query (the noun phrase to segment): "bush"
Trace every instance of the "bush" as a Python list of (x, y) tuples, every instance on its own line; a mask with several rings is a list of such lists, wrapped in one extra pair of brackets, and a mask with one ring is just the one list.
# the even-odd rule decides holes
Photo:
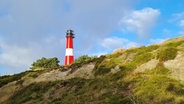
[(174, 95), (170, 95), (169, 93), (171, 92), (166, 91), (166, 87), (168, 86), (169, 82), (173, 82), (174, 81), (166, 76), (160, 75), (154, 75), (152, 76), (146, 77), (142, 77), (142, 80), (138, 82), (137, 83), (135, 88), (133, 89), (134, 95), (139, 97), (139, 101), (146, 103), (144, 104), (149, 104), (150, 102), (151, 101), (155, 103), (161, 104), (165, 104), (169, 102), (173, 103), (174, 104)]
[(107, 67), (104, 65), (100, 65), (96, 70), (94, 74), (95, 76), (100, 75), (102, 75), (110, 72), (111, 70), (111, 68)]
[(149, 46), (145, 47), (147, 46), (142, 46), (138, 48), (129, 49), (126, 51), (128, 54), (131, 53), (137, 53), (137, 55), (139, 55), (145, 53), (151, 52), (159, 48), (159, 45), (151, 45)]
[[(44, 99), (44, 94), (50, 90), (51, 88), (56, 87), (57, 87), (59, 82), (63, 82), (61, 81), (57, 81), (53, 82), (45, 82), (33, 83), (23, 88), (18, 92), (15, 92), (13, 96), (12, 95), (8, 101), (8, 104), (21, 104), (25, 103), (29, 101), (34, 101), (34, 100), (38, 102), (39, 102), (39, 100), (43, 102), (44, 102), (43, 97)], [(46, 102), (48, 102), (47, 100)]]
[(146, 47), (144, 46), (143, 46), (139, 48), (138, 49), (137, 53), (140, 54), (147, 52), (151, 52), (159, 48), (159, 45), (151, 45)]
[(157, 64), (156, 68), (150, 71), (152, 74), (166, 74), (164, 75), (169, 74), (170, 74), (170, 70), (164, 67), (163, 62), (162, 64), (161, 62)]
[(117, 73), (113, 73), (109, 75), (107, 76), (109, 76), (111, 81), (116, 81), (122, 78), (123, 78), (131, 73), (132, 70), (135, 69), (132, 65), (131, 67), (131, 64), (125, 64), (127, 65), (123, 65), (119, 66), (120, 71), (116, 72)]
[(96, 58), (98, 57), (96, 56), (90, 57), (87, 55), (83, 55), (81, 56), (74, 61), (74, 63), (87, 63), (91, 61)]
[(121, 51), (123, 52), (117, 52), (107, 55), (107, 58), (117, 58), (123, 54), (125, 52)]
[(165, 48), (161, 50), (160, 50), (157, 55), (157, 59), (159, 59), (159, 61), (164, 61), (171, 60), (175, 58), (177, 54), (177, 49), (175, 48)]
[(171, 84), (171, 82), (167, 85), (166, 90), (168, 91), (178, 95), (184, 95), (184, 92), (183, 85), (179, 83), (173, 82)]
[(10, 75), (0, 76), (0, 87), (1, 87), (11, 82), (19, 80), (25, 75), (30, 72), (28, 71), (24, 72), (18, 74)]
[(107, 102), (105, 103), (114, 104), (119, 104), (130, 103), (130, 101), (126, 100), (124, 102), (124, 100), (121, 95), (112, 95), (107, 98)]
[(149, 45), (151, 46), (147, 46), (147, 51), (149, 51), (150, 52), (155, 50), (159, 48), (159, 45)]
[(33, 62), (31, 69), (35, 69), (42, 68), (40, 69), (45, 68), (50, 68), (48, 69), (58, 68), (59, 66), (59, 60), (58, 59), (54, 57), (55, 58), (49, 58), (41, 57), (43, 58), (39, 59), (35, 62)]
[(140, 65), (151, 60), (153, 57), (152, 53), (143, 53), (138, 55), (134, 58), (133, 62), (137, 65)]
[(10, 82), (17, 80), (21, 78), (21, 75), (20, 77), (16, 75), (10, 76), (11, 75), (8, 75), (0, 77), (0, 87), (1, 87), (9, 83)]
[(168, 43), (164, 46), (171, 47), (175, 47), (179, 46), (184, 43), (184, 40), (181, 41), (174, 42), (170, 42)]
[(103, 75), (109, 73), (111, 70), (113, 68), (121, 63), (121, 59), (114, 58), (106, 60), (105, 61), (103, 57), (100, 57), (98, 61), (96, 63), (93, 71), (95, 76), (99, 75)]

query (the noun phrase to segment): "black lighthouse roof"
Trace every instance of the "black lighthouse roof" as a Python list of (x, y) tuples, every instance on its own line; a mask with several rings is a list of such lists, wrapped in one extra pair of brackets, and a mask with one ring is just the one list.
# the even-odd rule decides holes
[(67, 29), (66, 36), (66, 37), (70, 37), (70, 36), (74, 38), (74, 35), (76, 34), (73, 33), (74, 31), (70, 29), (68, 31)]

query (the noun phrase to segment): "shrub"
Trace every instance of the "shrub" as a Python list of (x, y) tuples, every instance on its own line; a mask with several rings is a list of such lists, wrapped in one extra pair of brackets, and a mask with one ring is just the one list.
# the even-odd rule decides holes
[[(40, 103), (42, 101), (42, 103), (47, 99), (43, 100), (45, 96), (43, 95), (47, 92), (50, 92), (50, 88), (51, 89), (55, 87), (59, 85), (57, 84), (63, 81), (56, 81), (54, 82), (45, 82), (33, 83), (25, 87), (24, 87), (19, 91), (14, 93), (13, 96), (9, 97), (11, 98), (9, 99), (7, 104), (22, 104), (30, 101), (34, 101), (34, 100)], [(46, 102), (48, 102), (47, 100)], [(40, 99), (40, 102), (39, 101)]]
[(159, 61), (164, 61), (171, 60), (175, 58), (177, 54), (177, 49), (176, 48), (172, 48), (168, 47), (170, 48), (164, 48), (157, 53), (157, 59), (159, 59)]
[(151, 46), (147, 46), (146, 49), (148, 52), (154, 51), (155, 50), (159, 48), (159, 45), (149, 45)]
[(96, 70), (94, 74), (95, 76), (100, 75), (102, 75), (110, 72), (111, 70), (111, 68), (107, 67), (104, 65), (100, 65)]
[(183, 42), (184, 44), (184, 40), (180, 41), (174, 42), (170, 42), (168, 43), (164, 46), (171, 47), (176, 47), (182, 44)]
[(132, 69), (136, 69), (132, 66), (131, 65), (133, 64), (127, 64), (119, 66), (120, 71), (116, 72), (117, 73), (113, 73), (109, 75), (107, 76), (109, 76), (111, 81), (116, 81), (120, 79), (125, 77), (125, 76), (129, 75), (130, 72), (131, 74)]
[(106, 57), (107, 56), (102, 56), (104, 55), (100, 56), (97, 60), (95, 64), (95, 66), (93, 70), (94, 74), (95, 73), (99, 66), (103, 61)]
[(133, 54), (134, 53), (135, 54), (133, 58), (132, 57), (133, 60), (128, 64), (133, 64), (132, 67), (133, 65), (135, 69), (135, 66), (138, 66), (149, 61), (155, 57), (152, 53), (152, 51), (153, 51), (159, 48), (159, 45), (153, 45), (149, 46), (146, 46), (148, 47), (142, 46), (138, 48), (130, 49), (126, 51), (128, 55), (129, 54), (132, 53)]
[(133, 91), (136, 97), (137, 96), (138, 96), (140, 101), (144, 102), (146, 104), (150, 102), (150, 101), (161, 104), (162, 103), (167, 104), (165, 103), (171, 102), (173, 103), (174, 102), (174, 98), (173, 97), (175, 96), (170, 95), (168, 91), (166, 91), (166, 87), (168, 86), (168, 82), (170, 82), (174, 81), (166, 76), (160, 75), (152, 75), (154, 76), (146, 77), (142, 77), (142, 80), (138, 81), (136, 86)]
[(110, 72), (112, 68), (113, 68), (121, 63), (121, 60), (117, 58), (107, 59), (108, 60), (104, 60), (102, 59), (104, 58), (100, 59), (100, 61), (96, 62), (96, 64), (93, 71), (95, 76), (100, 75), (106, 74)]
[(54, 68), (58, 68), (59, 66), (59, 60), (58, 59), (54, 57), (55, 58), (49, 58), (41, 57), (43, 58), (39, 59), (35, 62), (33, 62), (31, 69), (45, 68), (53, 69)]
[(163, 63), (161, 62), (157, 64), (156, 68), (150, 71), (152, 74), (166, 74), (164, 75), (169, 74), (170, 74), (170, 70), (164, 67)]
[(184, 95), (184, 92), (183, 85), (179, 83), (172, 81), (174, 82), (171, 82), (167, 85), (166, 90), (175, 94), (180, 95)]
[[(136, 68), (136, 67), (135, 63), (126, 63), (124, 66), (124, 68), (128, 70), (132, 70)], [(121, 67), (120, 66), (120, 68), (121, 68)]]
[(97, 56), (90, 57), (87, 55), (83, 55), (79, 57), (80, 58), (75, 59), (74, 63), (87, 63), (91, 61), (92, 61), (92, 60), (97, 58)]
[(86, 80), (87, 79), (81, 78), (74, 78), (70, 79), (66, 81), (65, 80), (65, 85), (68, 86), (75, 86), (82, 87), (84, 84)]
[(30, 72), (28, 71), (24, 72), (18, 74), (10, 75), (0, 76), (0, 87), (1, 87), (9, 83), (14, 81), (19, 80), (25, 75)]
[(151, 52), (159, 48), (159, 45), (151, 45), (146, 47), (144, 46), (143, 46), (139, 48), (138, 47), (137, 54), (142, 54), (147, 52)]
[(38, 75), (40, 74), (39, 70), (38, 72), (36, 71), (35, 72), (31, 72), (28, 74), (28, 78), (29, 77), (35, 78), (39, 76)]
[(105, 103), (112, 104), (119, 104), (130, 103), (130, 101), (126, 100), (124, 102), (124, 100), (121, 95), (112, 95), (107, 98), (107, 102)]
[(153, 57), (152, 53), (142, 53), (144, 54), (140, 54), (135, 57), (133, 61), (136, 65), (140, 65), (151, 60)]
[(117, 58), (123, 54), (125, 52), (117, 52), (107, 55), (107, 58)]
[(143, 54), (146, 53), (151, 52), (159, 48), (159, 45), (151, 45), (149, 46), (145, 47), (147, 46), (142, 46), (138, 48), (129, 49), (125, 52), (130, 53), (137, 53), (137, 55)]

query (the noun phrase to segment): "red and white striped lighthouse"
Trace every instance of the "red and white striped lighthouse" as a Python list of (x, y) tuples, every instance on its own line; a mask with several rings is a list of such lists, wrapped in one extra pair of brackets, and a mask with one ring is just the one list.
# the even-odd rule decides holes
[(65, 65), (69, 65), (72, 64), (73, 60), (74, 62), (73, 49), (73, 39), (74, 37), (73, 30), (69, 29), (68, 31), (67, 29), (66, 36), (66, 47), (65, 60)]

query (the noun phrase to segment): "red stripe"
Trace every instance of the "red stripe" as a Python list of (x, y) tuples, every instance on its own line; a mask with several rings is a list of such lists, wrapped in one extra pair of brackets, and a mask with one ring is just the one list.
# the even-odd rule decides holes
[[(73, 37), (71, 36), (67, 36), (66, 39), (66, 49), (69, 48), (73, 48)], [(73, 63), (74, 59), (74, 56), (65, 56), (65, 65), (69, 65)]]
[(73, 63), (74, 59), (74, 56), (65, 56), (65, 65), (69, 65)]
[(69, 36), (70, 37), (66, 37), (66, 48), (73, 48), (73, 37)]

